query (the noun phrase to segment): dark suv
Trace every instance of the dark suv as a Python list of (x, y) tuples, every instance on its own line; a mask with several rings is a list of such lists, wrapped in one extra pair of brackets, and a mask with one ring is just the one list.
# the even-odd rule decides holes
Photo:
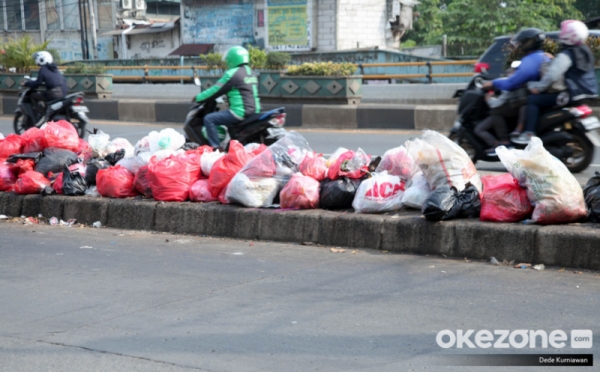
[[(475, 65), (475, 72), (481, 72), (481, 68), (486, 68), (490, 79), (494, 79), (501, 76), (505, 69), (505, 46), (510, 42), (511, 36), (502, 36), (494, 39), (493, 44), (484, 52)], [(557, 30), (553, 32), (546, 32), (546, 36), (554, 40), (558, 39), (559, 32)], [(590, 36), (600, 37), (600, 30), (590, 30), (589, 33)]]

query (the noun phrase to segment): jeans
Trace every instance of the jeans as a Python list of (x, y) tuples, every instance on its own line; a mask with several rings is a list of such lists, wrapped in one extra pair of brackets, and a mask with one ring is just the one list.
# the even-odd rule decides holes
[(214, 148), (220, 148), (220, 141), (218, 137), (218, 133), (216, 127), (220, 125), (228, 126), (232, 126), (241, 122), (230, 110), (222, 110), (205, 116), (204, 120), (204, 124), (206, 128), (208, 137), (208, 141), (210, 145)]
[(557, 105), (557, 101), (558, 93), (544, 93), (540, 94), (533, 94), (528, 96), (527, 101), (526, 108), (525, 131), (535, 133), (538, 123), (540, 115), (542, 109), (552, 107)]
[[(505, 119), (501, 116), (497, 115), (493, 115), (488, 117), (478, 124), (474, 130), (475, 134), (481, 138), (486, 142), (488, 146), (492, 147), (496, 147), (500, 141), (504, 142), (508, 142), (507, 125)], [(490, 130), (493, 129), (497, 137), (491, 134)]]

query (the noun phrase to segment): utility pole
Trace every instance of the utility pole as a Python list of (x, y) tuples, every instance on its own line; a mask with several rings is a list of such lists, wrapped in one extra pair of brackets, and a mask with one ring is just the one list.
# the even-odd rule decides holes
[(85, 9), (83, 5), (83, 1), (82, 0), (78, 0), (79, 13), (80, 19), (80, 27), (81, 43), (82, 55), (82, 59), (89, 59), (89, 57), (87, 47), (87, 31), (85, 26), (84, 25)]
[(92, 59), (98, 59), (98, 48), (97, 44), (96, 27), (96, 20), (94, 10), (94, 4), (92, 0), (88, 0), (88, 4), (89, 12), (91, 20), (92, 36), (92, 44), (93, 48)]

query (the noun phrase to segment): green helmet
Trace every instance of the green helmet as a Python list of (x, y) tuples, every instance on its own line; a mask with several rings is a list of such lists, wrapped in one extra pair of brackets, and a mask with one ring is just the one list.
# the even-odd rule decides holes
[(244, 47), (236, 46), (229, 49), (224, 57), (224, 61), (226, 62), (228, 69), (234, 68), (239, 66), (243, 64), (249, 64), (250, 60), (248, 51)]

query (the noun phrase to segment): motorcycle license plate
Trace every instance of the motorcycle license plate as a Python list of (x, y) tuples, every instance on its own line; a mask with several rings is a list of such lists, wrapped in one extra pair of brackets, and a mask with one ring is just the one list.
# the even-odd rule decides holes
[(80, 113), (80, 112), (84, 113), (88, 113), (89, 111), (89, 109), (85, 106), (72, 106), (72, 108), (73, 112)]
[(594, 129), (600, 128), (600, 122), (597, 118), (592, 116), (592, 117), (585, 118), (580, 120), (580, 121), (586, 130), (590, 131)]
[(274, 139), (278, 139), (283, 137), (285, 136), (287, 132), (285, 129), (281, 128), (268, 128), (267, 131), (269, 134), (268, 138)]

